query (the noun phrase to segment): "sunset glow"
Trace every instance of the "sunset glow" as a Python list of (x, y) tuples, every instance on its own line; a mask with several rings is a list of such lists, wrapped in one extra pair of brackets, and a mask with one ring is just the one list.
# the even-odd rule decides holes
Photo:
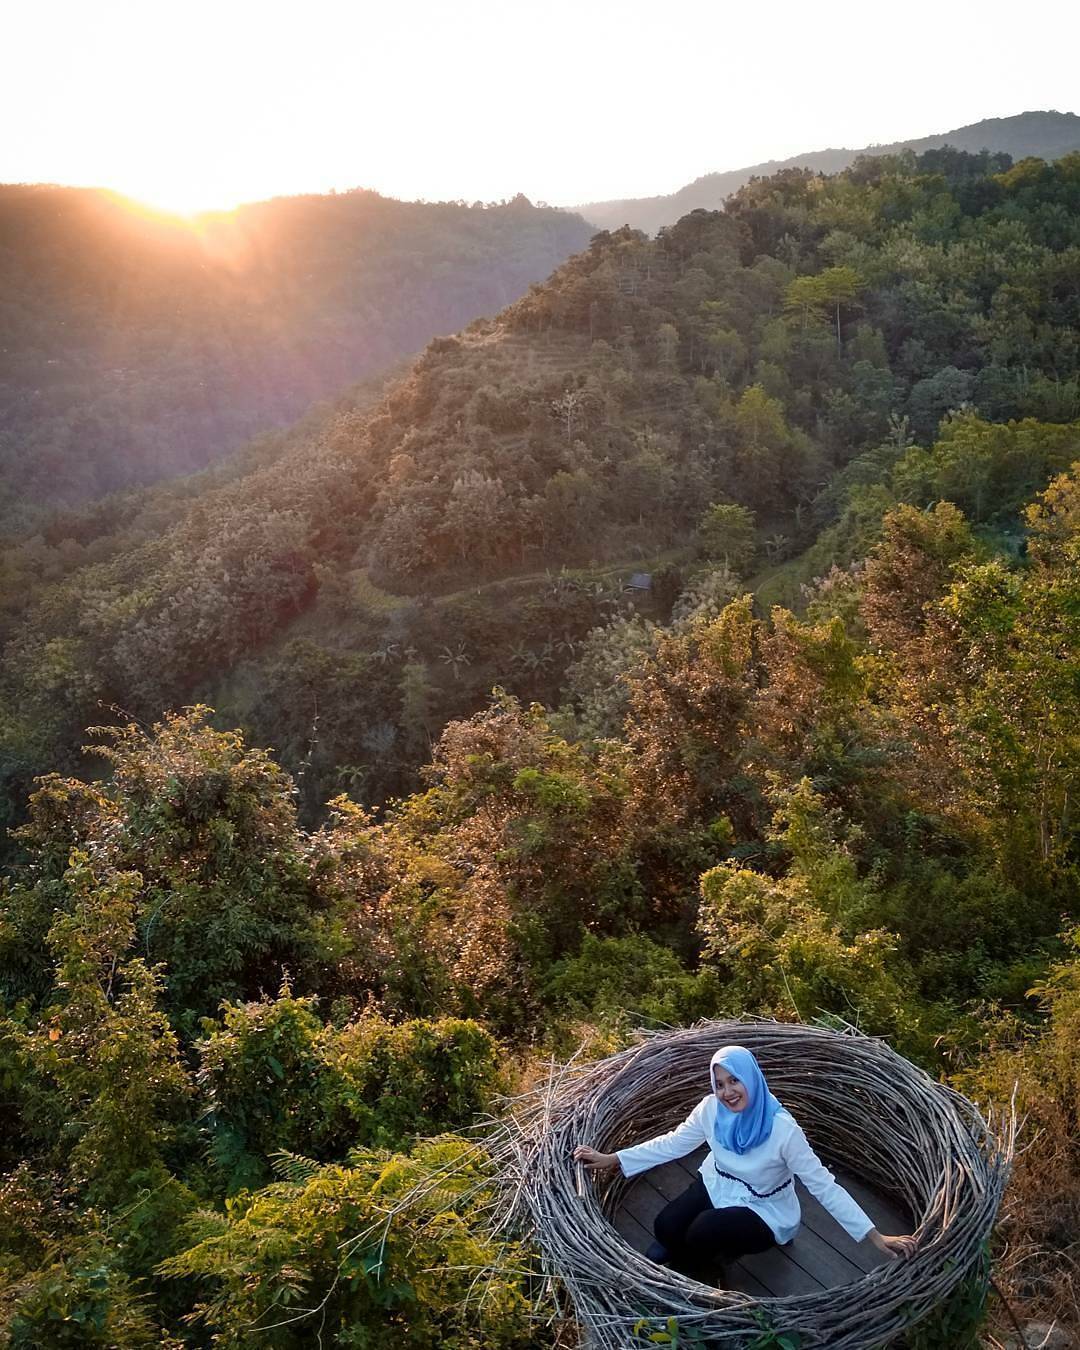
[[(521, 193), (557, 204), (671, 191), (701, 174), (834, 145), (860, 145), (928, 134), (1032, 108), (1073, 108), (1078, 10), (1034, 0), (1017, 26), (1011, 6), (988, 0), (974, 23), (969, 8), (912, 0), (900, 21), (845, 0), (814, 8), (784, 0), (768, 11), (698, 0), (679, 0), (659, 19), (653, 4), (601, 0), (514, 5), (478, 0), (447, 6), (424, 0), (398, 7), (243, 0), (178, 6), (141, 0), (45, 0), (11, 10), (4, 31), (12, 55), (0, 95), (6, 126), (19, 129), (0, 149), (0, 180), (106, 186), (162, 208), (185, 213), (279, 195), (363, 186), (403, 198), (495, 200)], [(932, 55), (932, 51), (963, 51), (945, 78), (923, 82), (915, 103), (882, 75), (882, 63), (913, 78)]]
[(240, 202), (226, 201), (197, 180), (189, 182), (179, 178), (166, 183), (131, 187), (122, 186), (119, 191), (134, 203), (153, 213), (162, 213), (189, 219), (207, 211), (216, 210), (230, 210)]

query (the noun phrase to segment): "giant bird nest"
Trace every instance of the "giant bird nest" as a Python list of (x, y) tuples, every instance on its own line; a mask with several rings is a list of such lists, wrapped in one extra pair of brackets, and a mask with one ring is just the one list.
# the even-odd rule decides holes
[[(687, 1342), (733, 1348), (751, 1345), (768, 1328), (797, 1335), (800, 1346), (860, 1350), (884, 1345), (927, 1316), (965, 1279), (985, 1275), (987, 1243), (1009, 1173), (1016, 1126), (1011, 1110), (995, 1129), (966, 1098), (937, 1083), (882, 1042), (854, 1032), (764, 1021), (717, 1021), (645, 1036), (638, 1045), (596, 1063), (553, 1069), (544, 1085), (514, 1104), (492, 1142), (502, 1164), (513, 1212), (540, 1248), (546, 1278), (560, 1294), (567, 1295), (589, 1350), (624, 1350), (673, 1317)], [(838, 1164), (912, 1213), (919, 1246), (913, 1258), (884, 1264), (854, 1283), (814, 1294), (758, 1300), (744, 1294), (711, 1287), (647, 1260), (619, 1237), (610, 1221), (627, 1183), (594, 1178), (571, 1158), (578, 1143), (609, 1151), (655, 1136), (677, 1124), (707, 1091), (707, 1066), (713, 1051), (728, 1043), (744, 1044), (756, 1054), (774, 1092), (798, 1119), (826, 1164)]]

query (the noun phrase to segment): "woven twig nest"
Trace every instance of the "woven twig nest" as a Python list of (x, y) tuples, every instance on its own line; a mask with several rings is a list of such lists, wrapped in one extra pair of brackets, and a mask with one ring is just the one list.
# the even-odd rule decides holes
[[(636, 1046), (593, 1064), (555, 1067), (542, 1087), (515, 1102), (500, 1127), (496, 1151), (501, 1157), (512, 1211), (540, 1248), (547, 1278), (568, 1297), (589, 1350), (622, 1350), (637, 1343), (634, 1324), (674, 1318), (687, 1341), (727, 1347), (745, 1347), (761, 1336), (763, 1320), (778, 1333), (798, 1333), (800, 1345), (856, 1350), (883, 1346), (926, 1317), (964, 1279), (982, 1267), (1007, 1178), (1016, 1127), (1011, 1113), (995, 1130), (965, 1098), (936, 1082), (881, 1041), (853, 1032), (756, 1020), (707, 1022), (688, 1029), (646, 1035)], [(744, 1294), (716, 1289), (650, 1262), (621, 1239), (609, 1221), (626, 1183), (595, 1180), (571, 1158), (574, 1147), (584, 1142), (607, 1152), (653, 1137), (680, 1122), (708, 1090), (708, 1064), (713, 1051), (732, 1042), (754, 1051), (776, 1095), (796, 1116), (819, 1155), (902, 1204), (914, 1216), (919, 1242), (915, 1257), (885, 1264), (851, 1284), (813, 1294), (758, 1300)]]

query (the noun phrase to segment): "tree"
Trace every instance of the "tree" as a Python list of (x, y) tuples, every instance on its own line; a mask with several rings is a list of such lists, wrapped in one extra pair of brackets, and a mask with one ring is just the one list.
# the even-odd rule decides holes
[(444, 530), (454, 539), (460, 560), (464, 563), (473, 558), (484, 560), (494, 558), (506, 550), (511, 507), (501, 479), (490, 477), (476, 470), (469, 470), (454, 481), (446, 507), (443, 523)]
[(321, 1021), (313, 998), (296, 998), (285, 984), (276, 998), (225, 1006), (198, 1045), (198, 1078), (213, 1166), (227, 1194), (268, 1182), (273, 1156), (283, 1150), (328, 1161), (344, 1161), (353, 1147), (406, 1148), (414, 1138), (468, 1127), (479, 1113), (488, 1110), (500, 1085), (497, 1043), (478, 1023), (453, 1018), (391, 1022), (370, 1007), (341, 1027)]
[(575, 662), (567, 669), (564, 679), (564, 690), (574, 712), (580, 733), (592, 739), (615, 737), (620, 733), (628, 709), (630, 693), (627, 678), (640, 670), (643, 660), (654, 649), (657, 638), (656, 626), (636, 613), (626, 617), (616, 617), (590, 631), (582, 642)]
[(729, 380), (737, 368), (745, 362), (747, 353), (746, 345), (739, 333), (732, 328), (718, 327), (709, 331), (705, 340), (705, 347), (713, 369), (725, 381)]
[(565, 393), (551, 402), (551, 410), (563, 426), (567, 444), (571, 443), (585, 402), (585, 394), (583, 390), (577, 389), (568, 389)]
[(718, 618), (723, 611), (738, 595), (743, 588), (738, 577), (725, 561), (721, 566), (712, 568), (694, 577), (677, 598), (672, 611), (672, 628), (683, 628)]
[(751, 597), (744, 596), (730, 603), (717, 618), (678, 632), (660, 635), (654, 653), (630, 679), (630, 711), (624, 734), (636, 767), (631, 781), (633, 818), (650, 829), (713, 819), (722, 812), (730, 816), (744, 835), (750, 833), (756, 809), (753, 786), (743, 776), (743, 734), (757, 682), (758, 625), (752, 614)]
[(708, 558), (719, 560), (734, 573), (741, 573), (746, 570), (756, 550), (755, 514), (744, 506), (734, 503), (715, 503), (706, 511), (698, 525), (699, 550)]
[(907, 401), (907, 411), (911, 418), (913, 432), (920, 441), (927, 442), (936, 439), (941, 421), (948, 412), (964, 408), (971, 398), (975, 379), (971, 372), (949, 365), (920, 380), (913, 387)]
[(655, 342), (657, 360), (661, 368), (670, 370), (676, 368), (677, 362), (679, 339), (678, 329), (671, 323), (662, 323), (656, 331)]
[(20, 836), (32, 859), (15, 891), (9, 940), (20, 951), (40, 940), (42, 914), (71, 910), (77, 898), (62, 864), (73, 847), (92, 853), (104, 877), (112, 873), (138, 877), (131, 942), (162, 967), (167, 1006), (187, 1032), (223, 998), (254, 995), (271, 980), (278, 986), (283, 967), (305, 964), (321, 950), (325, 932), (303, 863), (292, 782), (264, 751), (249, 749), (238, 732), (218, 732), (209, 725), (210, 708), (200, 706), (169, 716), (148, 731), (134, 724), (103, 731), (111, 743), (97, 748), (112, 770), (99, 791), (54, 774), (44, 781), (32, 801), (32, 817)]
[(427, 666), (423, 661), (411, 660), (403, 666), (400, 683), (401, 721), (404, 732), (406, 751), (414, 763), (426, 761), (430, 754), (432, 732), (434, 728), (433, 698), (434, 690), (430, 680)]
[(785, 312), (799, 317), (802, 332), (805, 336), (808, 325), (819, 317), (820, 311), (826, 300), (820, 278), (816, 276), (798, 276), (785, 288), (784, 299)]
[(819, 276), (820, 290), (823, 301), (834, 306), (837, 349), (837, 356), (841, 354), (841, 309), (843, 305), (852, 306), (863, 284), (858, 274), (853, 268), (846, 266), (836, 266), (825, 269)]
[(169, 1180), (162, 1158), (184, 1119), (192, 1088), (180, 1059), (178, 1041), (160, 1006), (162, 974), (129, 954), (135, 932), (136, 903), (141, 877), (95, 866), (87, 854), (76, 851), (64, 879), (71, 896), (71, 912), (58, 914), (50, 930), (48, 944), (56, 962), (55, 995), (26, 1041), (26, 1051), (35, 1072), (55, 1087), (66, 1124), (53, 1141), (56, 1159), (95, 1204), (116, 1205), (131, 1200), (141, 1184)]

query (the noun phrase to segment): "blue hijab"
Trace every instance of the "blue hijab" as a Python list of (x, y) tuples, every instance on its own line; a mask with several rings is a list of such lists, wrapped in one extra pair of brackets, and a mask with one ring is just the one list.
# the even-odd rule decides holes
[(754, 1054), (742, 1046), (730, 1045), (717, 1050), (710, 1063), (710, 1087), (715, 1098), (715, 1067), (720, 1066), (741, 1082), (747, 1092), (748, 1104), (741, 1112), (731, 1111), (718, 1097), (714, 1136), (718, 1146), (741, 1155), (763, 1143), (770, 1135), (774, 1117), (783, 1107), (770, 1090)]

